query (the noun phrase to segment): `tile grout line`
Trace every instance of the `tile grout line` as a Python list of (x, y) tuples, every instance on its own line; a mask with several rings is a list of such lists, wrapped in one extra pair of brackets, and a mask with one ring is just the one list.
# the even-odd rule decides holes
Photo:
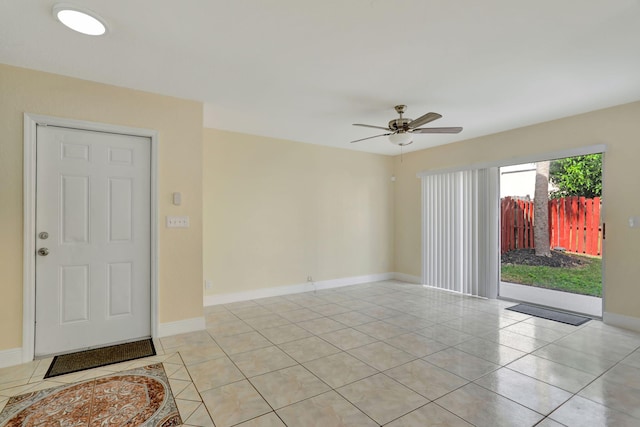
[[(366, 416), (371, 419), (369, 415), (363, 412), (363, 411), (350, 401), (337, 390), (316, 375), (312, 372), (302, 363), (294, 359), (296, 362), (298, 364), (293, 366), (300, 366), (306, 370), (309, 373), (328, 387), (329, 387), (329, 390), (318, 394), (284, 406), (282, 408), (278, 408), (278, 410), (303, 402), (307, 400), (312, 399), (323, 394), (333, 391), (335, 392), (347, 401), (362, 413)], [(284, 422), (277, 412), (258, 390), (255, 387), (251, 381), (251, 379), (245, 375), (242, 371), (226, 352), (221, 346), (222, 350), (236, 367), (243, 375), (247, 381), (251, 384), (254, 389), (271, 408), (272, 410), (281, 420), (284, 424)], [(355, 356), (352, 355), (345, 350), (339, 349), (342, 350), (338, 353), (334, 353), (337, 354), (344, 353), (356, 358), (362, 362), (366, 365), (376, 370), (376, 372), (366, 377), (355, 380), (353, 382), (340, 386), (342, 387), (373, 376), (379, 374), (383, 373), (383, 372), (361, 360)], [(265, 336), (258, 330), (254, 328), (255, 331), (266, 339), (274, 346), (282, 351), (277, 344), (273, 343), (269, 338)], [(334, 345), (332, 344), (315, 333), (306, 329), (305, 330), (311, 333), (313, 337), (316, 337), (329, 344)], [(333, 332), (350, 328), (350, 327), (346, 326), (347, 327), (332, 331), (328, 332)], [(268, 373), (286, 369), (291, 367), (283, 368), (268, 372)], [(317, 359), (312, 359), (308, 361), (304, 362), (305, 363), (311, 362), (320, 358), (315, 358)], [(307, 338), (300, 338), (302, 339), (292, 341), (290, 342), (301, 341)], [(318, 318), (329, 318), (329, 316), (325, 316), (321, 315), (322, 316)], [(294, 322), (288, 321), (292, 324), (301, 323), (299, 322)], [(374, 337), (371, 337), (377, 340), (376, 342), (383, 342)], [(374, 322), (381, 319), (377, 319), (367, 323)], [(396, 380), (387, 376), (387, 377), (396, 382)], [(379, 423), (372, 419), (376, 424), (380, 424)], [(402, 384), (397, 383), (404, 387), (407, 387)], [(214, 337), (211, 338), (215, 341)], [(253, 351), (252, 349), (247, 351)], [(416, 358), (412, 360), (417, 360), (417, 358)], [(316, 320), (314, 319), (308, 319), (311, 320)], [(217, 343), (219, 347), (219, 343), (215, 342)], [(241, 352), (237, 354), (242, 354)], [(327, 357), (326, 355), (322, 357)], [(336, 321), (333, 319), (330, 320)], [(308, 309), (312, 311), (314, 310)], [(322, 313), (317, 313), (320, 314)], [(258, 317), (260, 316), (255, 316)], [(244, 319), (239, 319), (242, 320)], [(287, 320), (289, 319), (284, 319)], [(367, 345), (369, 344), (364, 344)]]
[[(277, 411), (296, 404), (309, 400), (326, 393), (333, 391), (337, 393), (344, 398), (357, 409), (366, 416), (371, 418), (359, 408), (343, 396), (335, 389), (313, 373), (305, 366), (300, 362), (298, 360), (294, 359), (297, 365), (295, 365), (288, 367), (277, 369), (257, 376), (265, 375), (269, 373), (275, 372), (290, 368), (294, 366), (299, 366), (306, 370), (310, 374), (327, 386), (330, 389), (313, 396), (308, 397), (299, 401), (294, 402), (277, 409), (273, 408), (273, 407), (251, 381), (251, 378), (247, 377), (244, 373), (231, 358), (229, 354), (227, 354), (225, 350), (221, 348), (237, 369), (242, 373), (245, 378), (245, 380), (249, 382), (253, 388), (261, 397), (265, 402), (272, 410), (272, 411), (283, 423), (286, 426), (285, 422), (280, 416)], [(284, 350), (280, 349), (278, 345), (274, 343), (265, 336), (258, 330), (254, 328), (255, 331), (266, 339), (274, 346), (287, 354)], [(311, 333), (312, 337), (316, 337), (332, 345), (332, 344), (310, 331), (305, 329), (306, 331)], [(298, 340), (290, 341), (291, 342), (300, 341), (311, 337), (303, 338)], [(292, 322), (288, 321), (292, 324), (300, 323), (298, 322)], [(306, 362), (307, 363), (318, 359), (313, 359)], [(257, 418), (261, 416), (266, 414), (263, 414), (253, 418)], [(324, 318), (328, 318), (328, 316), (324, 316)], [(359, 381), (358, 379), (353, 382)], [(314, 320), (313, 318), (309, 320)], [(345, 351), (340, 351), (345, 353)], [(241, 352), (237, 354), (242, 354)], [(334, 354), (339, 354), (338, 352)], [(372, 374), (372, 376), (376, 374)], [(238, 382), (243, 380), (239, 380)], [(215, 340), (216, 339), (212, 337)]]

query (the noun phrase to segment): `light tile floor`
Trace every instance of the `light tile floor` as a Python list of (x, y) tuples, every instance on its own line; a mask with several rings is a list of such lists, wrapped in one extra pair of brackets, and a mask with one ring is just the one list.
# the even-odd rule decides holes
[(207, 330), (155, 340), (158, 356), (54, 378), (41, 380), (51, 359), (0, 369), (0, 410), (11, 396), (62, 384), (75, 382), (155, 362), (163, 362), (185, 426), (295, 427), (384, 426), (394, 427), (427, 426), (640, 426), (640, 333), (611, 327), (595, 320), (575, 327), (504, 310), (514, 303), (478, 299), (394, 281), (389, 281), (206, 307)]

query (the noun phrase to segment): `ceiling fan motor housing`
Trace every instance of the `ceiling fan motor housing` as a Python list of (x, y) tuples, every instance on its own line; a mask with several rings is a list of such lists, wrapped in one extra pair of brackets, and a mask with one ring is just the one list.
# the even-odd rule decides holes
[(391, 120), (388, 125), (390, 130), (394, 131), (403, 130), (408, 130), (408, 125), (412, 120), (413, 119), (403, 118), (399, 118), (397, 119)]

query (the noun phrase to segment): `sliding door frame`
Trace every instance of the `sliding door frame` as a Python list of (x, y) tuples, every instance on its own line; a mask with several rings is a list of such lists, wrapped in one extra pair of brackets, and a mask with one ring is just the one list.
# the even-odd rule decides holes
[[(576, 295), (570, 300), (556, 306), (558, 300), (562, 294), (569, 295), (571, 293), (542, 288), (535, 288), (535, 290), (540, 292), (535, 301), (528, 301), (525, 299), (520, 299), (514, 295), (502, 296), (498, 288), (498, 298), (502, 298), (506, 300), (543, 305), (553, 308), (570, 311), (583, 314), (597, 318), (603, 318), (605, 311), (605, 295), (606, 291), (605, 280), (605, 263), (604, 258), (606, 240), (603, 238), (601, 242), (602, 246), (601, 252), (602, 264), (601, 280), (602, 286), (602, 295), (600, 298), (600, 314), (596, 314), (595, 303), (593, 300), (598, 297)], [(606, 154), (607, 147), (606, 144), (599, 144), (560, 151), (543, 153), (539, 155), (525, 157), (513, 159), (501, 166), (508, 166), (525, 163), (533, 163), (541, 161), (553, 160), (594, 154), (602, 154), (602, 164), (601, 168), (603, 189), (603, 197), (604, 193)], [(604, 227), (605, 217), (606, 203), (603, 203), (600, 212), (600, 226)], [(504, 283), (509, 283), (499, 280), (499, 286)], [(583, 313), (583, 309), (588, 309)]]
[[(604, 159), (607, 146), (604, 143), (549, 152), (538, 153), (517, 157), (448, 168), (424, 170), (415, 175), (421, 179), (426, 176), (478, 169), (496, 168), (526, 163), (533, 163), (546, 160), (600, 153), (603, 153), (603, 188), (604, 186), (604, 172), (605, 164)], [(489, 265), (490, 282), (487, 287), (486, 297), (493, 299), (498, 298), (498, 287), (500, 279), (500, 269), (499, 244), (500, 240), (499, 215), (499, 173), (494, 181), (490, 186), (489, 192), (492, 196), (491, 210), (495, 209), (495, 215), (489, 215), (486, 225), (489, 229), (490, 237), (486, 243), (485, 249), (491, 253)], [(422, 229), (421, 238), (422, 285), (426, 285), (426, 244), (426, 232), (427, 216), (424, 181), (421, 188), (421, 225)], [(605, 297), (605, 266), (603, 262), (602, 273), (603, 290), (602, 294), (603, 312)], [(605, 220), (604, 208), (601, 212), (601, 223)], [(605, 243), (603, 239), (603, 253)]]

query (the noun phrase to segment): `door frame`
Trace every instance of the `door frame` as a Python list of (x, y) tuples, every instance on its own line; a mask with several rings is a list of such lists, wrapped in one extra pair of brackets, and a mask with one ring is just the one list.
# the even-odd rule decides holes
[[(604, 320), (606, 291), (606, 265), (604, 258), (606, 240), (603, 235), (601, 253), (602, 266), (601, 271), (602, 295), (600, 299), (600, 315), (596, 315), (596, 304), (595, 297), (577, 294), (573, 296), (566, 292), (543, 288), (536, 288), (502, 281), (500, 276), (498, 291), (498, 298), (513, 301), (535, 304), (572, 312)], [(548, 152), (514, 158), (500, 163), (499, 167), (510, 166), (525, 163), (533, 163), (550, 160), (595, 154), (602, 154), (602, 163), (601, 168), (603, 191), (604, 191), (607, 144), (596, 144), (568, 149)], [(535, 300), (529, 301), (520, 298), (524, 287), (533, 293)], [(600, 215), (600, 226), (604, 227), (606, 220), (606, 203), (601, 206)], [(504, 284), (508, 288), (510, 295), (501, 295), (500, 289)], [(582, 312), (577, 309), (582, 306), (587, 308), (588, 312)], [(570, 295), (570, 300), (562, 300), (562, 295)], [(498, 191), (498, 204), (500, 199)], [(501, 225), (497, 230), (501, 231)], [(500, 242), (501, 237), (497, 236)], [(556, 303), (557, 307), (552, 304)]]
[(153, 130), (62, 118), (28, 113), (24, 113), (24, 130), (23, 139), (24, 143), (23, 186), (23, 320), (22, 347), (22, 363), (33, 361), (35, 352), (35, 293), (36, 241), (34, 237), (36, 233), (36, 145), (37, 125), (49, 125), (90, 131), (129, 135), (149, 138), (151, 154), (150, 204), (150, 255), (151, 277), (150, 302), (150, 321), (152, 338), (156, 338), (158, 333), (158, 189), (157, 185), (158, 165), (158, 132)]
[[(533, 163), (550, 159), (570, 157), (589, 154), (602, 153), (603, 157), (602, 171), (604, 188), (605, 173), (604, 175), (607, 146), (605, 143), (597, 144), (531, 154), (484, 162), (473, 163), (468, 165), (464, 165), (442, 168), (425, 169), (417, 173), (416, 177), (420, 179), (425, 176), (443, 173), (495, 167), (499, 168), (505, 166), (515, 165), (523, 163)], [(425, 235), (426, 213), (424, 206), (425, 201), (421, 199), (421, 223), (422, 231), (421, 252), (422, 274), (421, 278), (423, 286), (425, 283), (426, 256)], [(606, 294), (605, 279), (606, 273), (605, 268), (605, 264), (603, 261), (602, 270), (602, 311), (604, 317), (605, 309), (605, 302)], [(499, 264), (500, 256), (496, 255), (497, 276), (498, 280), (495, 284), (490, 284), (490, 288), (494, 288), (497, 292), (496, 298), (500, 299), (499, 291), (500, 271)], [(496, 241), (496, 254), (499, 254), (500, 230), (498, 215), (494, 221), (496, 229), (495, 237)], [(496, 194), (495, 207), (499, 207), (499, 178), (495, 190)], [(605, 211), (603, 207), (600, 214), (600, 219), (601, 223), (605, 223)], [(606, 241), (603, 238), (603, 254)], [(423, 198), (424, 191), (421, 188), (421, 198)]]

